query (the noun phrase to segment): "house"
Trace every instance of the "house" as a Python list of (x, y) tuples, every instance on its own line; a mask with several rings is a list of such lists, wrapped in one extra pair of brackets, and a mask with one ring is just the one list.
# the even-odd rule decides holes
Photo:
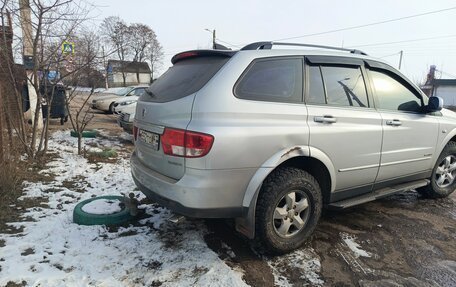
[(151, 81), (151, 71), (149, 65), (145, 62), (136, 62), (113, 60), (108, 60), (107, 72), (108, 84), (109, 87), (115, 87), (135, 85), (142, 84), (149, 84)]
[(443, 101), (445, 107), (456, 107), (456, 79), (435, 79), (436, 66), (432, 65), (428, 74), (426, 82), (423, 86), (422, 84), (421, 88), (427, 96), (433, 96), (442, 97)]
[(445, 107), (456, 107), (456, 79), (435, 79), (433, 83), (433, 95), (442, 98)]

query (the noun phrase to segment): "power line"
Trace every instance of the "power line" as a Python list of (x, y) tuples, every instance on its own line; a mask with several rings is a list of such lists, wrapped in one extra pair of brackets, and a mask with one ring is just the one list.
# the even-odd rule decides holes
[(379, 57), (377, 57), (381, 59), (384, 58), (392, 56), (398, 55), (401, 53), (399, 52), (395, 52), (397, 53), (390, 54), (383, 56)]
[(442, 71), (438, 69), (435, 70), (441, 73), (441, 74), (445, 74), (446, 75), (456, 79), (456, 76), (452, 74)]
[(355, 29), (382, 24), (413, 18), (427, 15), (434, 14), (456, 9), (456, 7), (451, 7), (449, 8), (441, 9), (423, 13), (406, 16), (403, 17), (390, 19), (366, 24), (353, 26), (321, 32), (301, 35), (302, 36), (297, 36), (279, 39), (273, 40), (274, 41), (281, 41), (301, 38), (320, 35), (332, 33), (349, 30)]
[(370, 44), (356, 45), (352, 45), (349, 47), (354, 47), (358, 48), (361, 47), (378, 46), (385, 45), (402, 43), (413, 42), (429, 40), (440, 39), (445, 38), (456, 37), (456, 33), (452, 35), (441, 36), (433, 37), (423, 38), (406, 40), (390, 42), (374, 43)]

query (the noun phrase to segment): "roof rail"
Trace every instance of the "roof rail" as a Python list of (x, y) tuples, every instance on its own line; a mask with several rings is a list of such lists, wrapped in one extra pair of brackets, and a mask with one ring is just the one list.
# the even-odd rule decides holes
[(334, 50), (345, 51), (349, 52), (353, 54), (368, 55), (364, 52), (356, 49), (349, 49), (337, 47), (309, 44), (293, 43), (289, 43), (275, 42), (269, 41), (271, 42), (257, 42), (249, 44), (240, 49), (241, 50), (252, 50), (271, 49), (273, 45), (274, 46), (298, 46), (315, 48), (326, 49)]

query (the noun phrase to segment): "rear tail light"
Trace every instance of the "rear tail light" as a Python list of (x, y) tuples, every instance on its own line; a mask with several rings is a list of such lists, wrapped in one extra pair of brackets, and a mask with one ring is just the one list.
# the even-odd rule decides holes
[(206, 155), (210, 150), (214, 141), (214, 137), (211, 135), (195, 132), (177, 129), (173, 129), (165, 128), (163, 135), (161, 137), (161, 142), (164, 154), (170, 155), (189, 158), (193, 158), (202, 157)]
[(135, 142), (137, 140), (138, 132), (138, 127), (134, 125), (133, 128), (133, 136)]

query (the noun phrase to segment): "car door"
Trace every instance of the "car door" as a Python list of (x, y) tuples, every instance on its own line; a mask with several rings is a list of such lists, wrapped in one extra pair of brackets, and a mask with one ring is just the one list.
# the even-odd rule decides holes
[(336, 192), (331, 196), (331, 201), (353, 196), (371, 191), (379, 168), (382, 135), (381, 120), (380, 114), (373, 108), (365, 82), (365, 74), (362, 61), (352, 61), (348, 58), (340, 60), (332, 59), (329, 64), (327, 59), (322, 62), (309, 58), (306, 67), (307, 80), (306, 91), (306, 103), (308, 111), (308, 122), (310, 133), (310, 147), (312, 151), (325, 154), (331, 161), (335, 168), (336, 176)]
[(375, 96), (376, 105), (382, 118), (383, 136), (381, 159), (379, 172), (376, 182), (389, 182), (394, 179), (397, 183), (428, 177), (432, 167), (432, 157), (436, 150), (438, 134), (438, 121), (436, 117), (424, 112), (425, 99), (419, 91), (409, 82), (391, 69), (385, 69), (372, 67), (368, 72)]

